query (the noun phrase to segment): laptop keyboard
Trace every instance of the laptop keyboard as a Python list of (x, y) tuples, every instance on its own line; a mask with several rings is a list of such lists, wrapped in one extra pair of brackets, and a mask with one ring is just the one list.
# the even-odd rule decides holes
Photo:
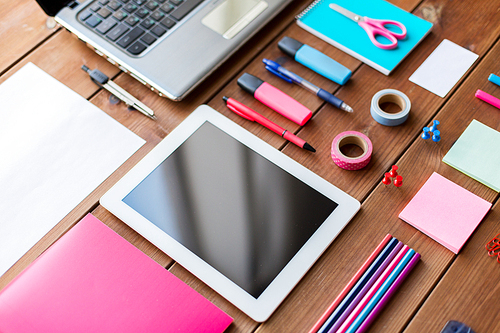
[(188, 14), (204, 0), (96, 0), (78, 14), (78, 19), (98, 34), (106, 38), (131, 55), (138, 56), (176, 25), (180, 24), (183, 18)]

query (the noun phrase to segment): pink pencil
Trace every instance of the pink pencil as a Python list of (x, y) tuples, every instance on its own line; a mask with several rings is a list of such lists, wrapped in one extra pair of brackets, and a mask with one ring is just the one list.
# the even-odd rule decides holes
[(358, 304), (336, 333), (342, 333), (346, 331), (354, 321), (381, 286), (392, 272), (404, 256), (409, 249), (409, 248), (406, 244), (400, 251), (383, 273), (378, 279), (368, 292)]
[(360, 278), (376, 258), (392, 237), (390, 234), (387, 234), (371, 255), (368, 258), (361, 268), (358, 271), (344, 288), (334, 301), (332, 303), (321, 317), (311, 329), (308, 333), (316, 333), (321, 327), (335, 309)]
[(500, 99), (497, 98), (479, 89), (478, 89), (475, 94), (475, 98), (476, 97), (496, 107), (500, 109)]

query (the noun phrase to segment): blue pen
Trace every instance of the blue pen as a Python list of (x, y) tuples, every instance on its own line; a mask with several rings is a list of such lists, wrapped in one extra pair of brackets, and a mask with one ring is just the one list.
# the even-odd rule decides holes
[(288, 70), (277, 63), (271, 60), (267, 59), (263, 59), (263, 61), (266, 66), (265, 68), (272, 73), (284, 80), (290, 83), (295, 83), (300, 86), (310, 91), (322, 99), (338, 108), (348, 112), (353, 112), (352, 108), (340, 99), (333, 95), (327, 91), (318, 87), (311, 83), (305, 80), (296, 74)]

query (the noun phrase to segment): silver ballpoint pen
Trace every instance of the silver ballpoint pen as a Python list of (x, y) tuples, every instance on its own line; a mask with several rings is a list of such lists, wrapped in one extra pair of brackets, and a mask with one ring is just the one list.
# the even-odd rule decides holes
[(83, 64), (82, 69), (88, 73), (92, 81), (112, 94), (122, 101), (127, 105), (135, 109), (145, 115), (151, 118), (156, 120), (156, 116), (154, 115), (154, 111), (148, 107), (125, 90), (109, 79), (110, 78), (97, 69), (91, 70)]

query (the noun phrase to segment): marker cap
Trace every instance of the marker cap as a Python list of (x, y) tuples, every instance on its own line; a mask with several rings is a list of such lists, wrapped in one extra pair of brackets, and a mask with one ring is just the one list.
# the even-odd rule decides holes
[(278, 43), (278, 48), (284, 53), (292, 58), (295, 58), (296, 53), (304, 44), (292, 38), (288, 37), (283, 37)]
[(253, 96), (254, 95), (256, 90), (264, 83), (264, 81), (250, 74), (246, 73), (245, 73), (237, 80), (237, 84), (244, 90), (249, 93)]

